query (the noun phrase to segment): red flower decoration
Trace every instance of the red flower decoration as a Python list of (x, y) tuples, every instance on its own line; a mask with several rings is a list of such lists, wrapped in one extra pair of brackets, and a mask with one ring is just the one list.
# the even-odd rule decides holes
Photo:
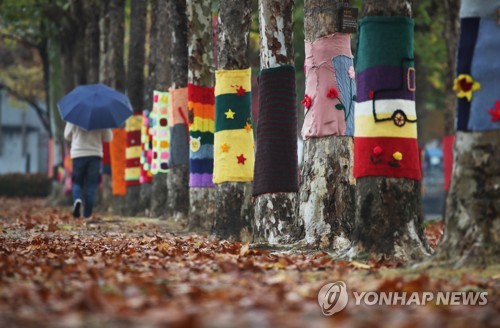
[(236, 91), (237, 91), (237, 95), (240, 96), (244, 96), (246, 91), (242, 86), (239, 86)]
[(499, 122), (500, 120), (500, 100), (495, 102), (495, 108), (488, 111), (491, 116), (492, 116), (491, 119), (493, 122)]
[(337, 89), (333, 87), (329, 89), (326, 95), (329, 98), (334, 99), (339, 97), (339, 93)]
[(303, 105), (304, 103), (305, 108), (309, 109), (310, 108), (312, 104), (312, 100), (309, 95), (305, 94), (304, 98), (301, 102)]
[(369, 94), (369, 98), (372, 99), (374, 98), (374, 91), (372, 90), (370, 90)]
[(375, 146), (373, 149), (373, 154), (377, 156), (382, 154), (383, 150), (383, 148), (379, 146)]

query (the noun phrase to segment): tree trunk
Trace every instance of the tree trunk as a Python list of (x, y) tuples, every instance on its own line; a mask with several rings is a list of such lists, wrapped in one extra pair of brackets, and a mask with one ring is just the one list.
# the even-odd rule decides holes
[[(147, 9), (147, 1), (141, 0), (131, 0), (130, 28), (130, 39), (128, 63), (127, 86), (127, 93), (134, 111), (134, 117), (127, 121), (128, 133), (128, 138), (131, 145), (129, 148), (140, 148), (140, 135), (136, 137), (137, 131), (136, 127), (131, 126), (131, 122), (138, 117), (142, 120), (142, 112), (144, 108), (144, 76), (145, 54), (146, 21)], [(130, 176), (130, 171), (135, 171), (139, 170), (140, 164), (140, 158), (134, 158), (137, 162), (127, 166), (129, 174), (126, 178), (127, 182), (126, 207), (125, 215), (134, 216), (145, 210), (140, 207), (140, 183), (138, 175)], [(131, 161), (131, 157), (126, 159)]]
[[(251, 18), (251, 4), (250, 0), (220, 0), (219, 5), (218, 32), (218, 70), (230, 70), (245, 69), (249, 67), (247, 56)], [(254, 212), (252, 198), (251, 183), (247, 182), (224, 182), (215, 185), (216, 210), (214, 226), (212, 231), (215, 236), (222, 239), (248, 241), (252, 241), (252, 225)]]
[[(323, 249), (328, 249), (338, 252), (344, 250), (350, 245), (352, 226), (354, 219), (354, 193), (356, 180), (352, 177), (353, 153), (353, 137), (340, 134), (309, 138), (304, 141), (304, 153), (299, 192), (299, 207), (298, 226), (303, 225), (305, 235), (303, 241), (310, 247), (317, 247)], [(343, 1), (307, 0), (304, 5), (304, 32), (306, 42), (313, 42), (332, 34), (342, 36), (336, 30), (338, 8)], [(333, 110), (329, 108), (319, 108), (323, 111)], [(338, 46), (342, 46), (342, 40), (338, 40)], [(315, 113), (307, 113), (311, 115)]]
[[(423, 231), (423, 217), (421, 205), (420, 182), (417, 177), (413, 179), (402, 177), (398, 178), (382, 176), (371, 176), (363, 175), (357, 179), (356, 196), (356, 217), (354, 233), (354, 246), (349, 253), (361, 255), (366, 252), (391, 258), (404, 262), (421, 259), (430, 253)], [(364, 16), (411, 16), (411, 7), (409, 1), (399, 0), (384, 1), (378, 0), (364, 1)], [(404, 157), (397, 156), (395, 151), (390, 160), (394, 159), (397, 166), (390, 174), (395, 174), (400, 166), (407, 165), (412, 168), (409, 158), (414, 158), (418, 162), (418, 150), (415, 138), (406, 138), (411, 144), (404, 152)], [(414, 48), (402, 43), (413, 44), (413, 38), (408, 36), (411, 40), (404, 39), (400, 41), (405, 53)], [(375, 138), (358, 138), (378, 140), (383, 146), (378, 150), (388, 152), (383, 148), (389, 148), (389, 144), (382, 144), (387, 140), (376, 136)], [(376, 48), (360, 48), (363, 46), (360, 41), (358, 52), (370, 53), (380, 51)], [(371, 164), (370, 169), (382, 166), (390, 168), (389, 163)], [(385, 33), (392, 24), (399, 24), (391, 20), (383, 28)], [(392, 122), (384, 122), (384, 129), (392, 128)], [(402, 139), (397, 136), (397, 147), (405, 147), (400, 144)], [(361, 36), (368, 31), (369, 26), (359, 32)], [(413, 172), (421, 172), (419, 167), (413, 167)], [(358, 82), (358, 91), (365, 86)], [(356, 159), (356, 161), (366, 161), (365, 157)], [(374, 94), (370, 99), (374, 99), (377, 89)], [(407, 160), (398, 165), (400, 160)], [(358, 58), (358, 64), (361, 59), (361, 54)], [(358, 76), (362, 73), (358, 68)], [(408, 35), (413, 35), (412, 29)], [(359, 140), (355, 137), (355, 144)], [(373, 154), (377, 153), (374, 147)], [(371, 154), (362, 154), (369, 157)], [(405, 124), (417, 124), (409, 122)], [(376, 65), (371, 67), (380, 67)]]
[[(158, 8), (156, 24), (157, 24), (157, 40), (153, 46), (157, 54), (156, 60), (155, 71), (156, 84), (155, 89), (159, 91), (166, 92), (171, 84), (171, 65), (170, 61), (171, 45), (171, 30), (170, 17), (171, 13), (168, 1), (158, 1)], [(163, 173), (159, 173), (153, 176), (151, 203), (151, 217), (163, 217), (167, 215), (167, 200), (168, 196), (167, 181), (167, 174)]]
[[(271, 176), (285, 168), (290, 169), (290, 174), (281, 178), (289, 181), (293, 181), (290, 192), (274, 192), (266, 185), (262, 191), (267, 193), (256, 195), (253, 232), (254, 242), (281, 243), (289, 243), (298, 238), (298, 231), (296, 225), (296, 211), (298, 184), (297, 133), (297, 115), (295, 89), (295, 76), (290, 82), (288, 94), (294, 94), (289, 100), (292, 106), (285, 105), (273, 107), (267, 107), (268, 102), (280, 102), (281, 94), (276, 92), (266, 98), (265, 102), (259, 101), (260, 120), (257, 124), (257, 138), (256, 161), (254, 177), (254, 184), (263, 179), (269, 180)], [(293, 33), (293, 13), (294, 1), (260, 0), (259, 4), (261, 45), (260, 50), (261, 70), (279, 67), (286, 68), (294, 64)], [(282, 123), (289, 123), (291, 130), (280, 132), (280, 145), (276, 145), (276, 138), (271, 142), (267, 139), (271, 129), (279, 131)], [(265, 74), (270, 74), (271, 79), (277, 77), (282, 73), (278, 71), (267, 70)], [(283, 110), (287, 110), (285, 116), (280, 119), (280, 124), (276, 125), (273, 118), (282, 115)], [(258, 92), (263, 94), (270, 91), (264, 88)], [(283, 161), (276, 161), (277, 156), (282, 157)], [(262, 185), (267, 184), (263, 180)], [(272, 149), (272, 154), (268, 151)]]
[[(124, 60), (124, 35), (125, 13), (125, 0), (110, 0), (108, 9), (109, 11), (109, 33), (107, 49), (108, 51), (107, 55), (108, 69), (109, 74), (108, 79), (109, 86), (123, 93), (125, 92), (125, 76), (126, 78)], [(125, 207), (125, 197), (123, 196), (114, 195), (112, 203), (112, 212), (116, 214), (121, 214)], [(113, 178), (124, 179), (124, 176), (120, 177)], [(117, 174), (112, 172), (112, 175)], [(117, 141), (115, 139), (112, 143)]]
[[(187, 0), (187, 8), (189, 25), (188, 48), (189, 67), (188, 76), (188, 83), (198, 87), (211, 88), (214, 84), (214, 79), (213, 36), (212, 17), (211, 0), (205, 0), (201, 1)], [(189, 230), (194, 231), (210, 231), (213, 225), (215, 210), (215, 190), (212, 185), (203, 187), (193, 186), (190, 181), (189, 200), (189, 217), (188, 222)], [(195, 160), (192, 151), (190, 154), (190, 160)], [(193, 132), (194, 126), (190, 126), (190, 132)], [(214, 123), (213, 120), (210, 124), (213, 130)], [(188, 98), (188, 101), (195, 101)], [(190, 108), (189, 111), (195, 111)], [(211, 160), (213, 164), (213, 156)]]
[(99, 79), (99, 70), (100, 64), (99, 57), (100, 53), (99, 49), (100, 45), (100, 36), (99, 31), (100, 11), (96, 13), (95, 4), (90, 2), (85, 2), (85, 17), (87, 17), (87, 24), (85, 28), (85, 51), (87, 72), (87, 78), (86, 76), (87, 83), (91, 84), (98, 83)]
[(87, 68), (85, 54), (85, 34), (86, 24), (84, 6), (82, 0), (76, 0), (71, 3), (70, 9), (73, 19), (74, 23), (73, 28), (73, 32), (70, 37), (73, 38), (73, 43), (74, 45), (72, 57), (72, 63), (74, 71), (74, 81), (76, 86), (83, 85), (87, 83)]
[[(465, 74), (480, 84), (480, 89), (473, 92), (471, 98), (463, 98), (458, 91), (455, 95), (458, 99), (457, 114), (457, 131), (454, 149), (454, 162), (451, 185), (447, 199), (445, 236), (437, 251), (436, 260), (455, 267), (472, 266), (484, 266), (498, 264), (500, 259), (500, 128), (498, 121), (500, 108), (497, 91), (499, 83), (500, 63), (498, 59), (498, 25), (494, 19), (498, 18), (498, 1), (479, 4), (477, 1), (461, 0), (460, 17), (462, 22), (456, 65), (458, 77)], [(447, 29), (452, 36), (456, 31), (454, 17), (450, 16), (449, 22), (451, 26)], [(456, 9), (456, 3), (447, 2), (451, 9)], [(462, 84), (457, 81), (454, 86), (460, 88)]]
[[(446, 40), (447, 58), (446, 75), (445, 86), (445, 90), (452, 90), (455, 77), (457, 49), (459, 30), (459, 18), (460, 0), (447, 0), (444, 2), (445, 8), (445, 25), (443, 38)], [(454, 140), (455, 132), (455, 111), (457, 104), (456, 95), (451, 92), (447, 92), (445, 96), (444, 123), (443, 156), (443, 161), (445, 181), (445, 193), (444, 202), (446, 202), (450, 184), (453, 164), (453, 149), (452, 145)], [(446, 203), (444, 208), (443, 218), (446, 217)]]
[[(172, 28), (171, 71), (172, 76), (171, 89), (187, 88), (188, 64), (187, 41), (187, 23), (186, 0), (172, 0), (170, 6), (172, 14), (170, 20)], [(167, 176), (167, 187), (169, 191), (169, 195), (167, 199), (167, 208), (171, 215), (177, 220), (181, 220), (187, 222), (189, 207), (189, 160), (188, 151), (186, 158), (180, 159), (180, 164), (175, 163), (169, 164), (169, 172)], [(170, 149), (189, 149), (189, 143), (186, 137), (178, 139), (174, 137), (173, 128), (171, 128), (171, 136)], [(172, 150), (170, 154), (172, 160)]]
[(447, 200), (446, 228), (444, 238), (438, 249), (435, 260), (455, 267), (470, 266), (481, 266), (494, 265), (500, 263), (500, 141), (500, 131), (491, 131), (489, 132), (457, 132), (454, 150), (454, 164), (451, 187)]
[[(158, 0), (150, 0), (150, 8), (149, 12), (150, 17), (149, 46), (148, 69), (148, 74), (146, 84), (146, 94), (144, 102), (144, 108), (151, 112), (153, 105), (153, 93), (155, 89), (156, 79), (156, 69), (157, 51), (156, 45), (158, 42), (158, 26), (157, 22), (158, 4)], [(139, 200), (140, 204), (140, 208), (144, 210), (147, 217), (150, 213), (151, 207), (152, 187), (152, 183), (146, 182), (141, 183)]]
[[(102, 0), (99, 4), (99, 20), (98, 24), (99, 32), (99, 54), (98, 81), (109, 86), (109, 54), (108, 43), (110, 26), (109, 17), (109, 0)], [(108, 212), (112, 210), (111, 206), (113, 202), (111, 173), (111, 163), (103, 163), (102, 186), (102, 205), (103, 211)], [(106, 158), (110, 158), (109, 142), (104, 147), (103, 151)]]

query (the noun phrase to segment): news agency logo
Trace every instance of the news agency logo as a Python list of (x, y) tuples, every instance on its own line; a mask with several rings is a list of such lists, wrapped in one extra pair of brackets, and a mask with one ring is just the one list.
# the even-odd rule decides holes
[[(488, 302), (488, 292), (458, 291), (449, 291), (447, 292), (353, 292), (354, 300), (354, 305), (381, 306), (394, 306), (398, 305), (402, 306), (423, 305), (430, 303), (440, 306), (466, 305), (471, 306), (485, 306)], [(318, 294), (318, 302), (324, 315), (330, 316), (343, 310), (347, 305), (349, 298), (346, 284), (342, 281), (338, 281), (333, 283), (328, 283), (321, 288)]]
[(338, 282), (326, 284), (320, 290), (318, 294), (318, 301), (324, 315), (329, 316), (341, 311), (345, 308), (348, 302), (348, 296), (346, 284), (342, 281), (338, 281)]

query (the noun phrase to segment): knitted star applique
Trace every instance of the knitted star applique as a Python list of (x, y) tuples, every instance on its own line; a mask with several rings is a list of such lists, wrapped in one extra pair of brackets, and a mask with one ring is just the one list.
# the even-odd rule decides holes
[(252, 128), (252, 125), (248, 123), (246, 123), (245, 127), (244, 127), (247, 132), (250, 132)]
[(229, 110), (225, 112), (226, 118), (227, 119), (234, 119), (235, 112), (233, 112), (230, 108)]
[(239, 96), (244, 96), (246, 91), (242, 86), (238, 86), (240, 87), (236, 89), (238, 97)]
[(227, 143), (225, 143), (221, 145), (221, 151), (224, 152), (228, 152), (230, 147), (229, 147)]
[(491, 109), (488, 111), (491, 116), (491, 120), (494, 122), (500, 122), (500, 100), (499, 100), (495, 102), (495, 108)]
[(237, 162), (238, 164), (242, 164), (244, 165), (246, 160), (247, 160), (242, 153), (241, 155), (237, 156)]

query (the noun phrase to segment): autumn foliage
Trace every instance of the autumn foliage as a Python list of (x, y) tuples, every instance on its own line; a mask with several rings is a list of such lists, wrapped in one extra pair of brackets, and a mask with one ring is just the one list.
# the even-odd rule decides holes
[[(169, 222), (149, 219), (104, 218), (100, 221), (85, 222), (71, 218), (68, 209), (45, 207), (42, 200), (0, 199), (0, 327), (126, 327), (133, 326), (156, 327), (271, 327), (278, 326), (299, 327), (341, 324), (356, 327), (379, 326), (412, 327), (422, 326), (485, 327), (493, 324), (498, 318), (500, 304), (498, 296), (499, 272), (433, 271), (422, 272), (406, 268), (384, 259), (360, 262), (336, 261), (325, 252), (281, 251), (255, 249), (252, 245), (211, 240), (207, 236), (173, 232)], [(356, 306), (351, 299), (345, 310), (330, 317), (323, 316), (317, 302), (317, 293), (325, 283), (343, 280), (351, 291), (444, 291), (477, 290), (490, 292), (487, 306), (437, 306), (431, 303), (424, 306)], [(443, 228), (428, 228), (431, 234), (431, 246), (440, 236)]]

